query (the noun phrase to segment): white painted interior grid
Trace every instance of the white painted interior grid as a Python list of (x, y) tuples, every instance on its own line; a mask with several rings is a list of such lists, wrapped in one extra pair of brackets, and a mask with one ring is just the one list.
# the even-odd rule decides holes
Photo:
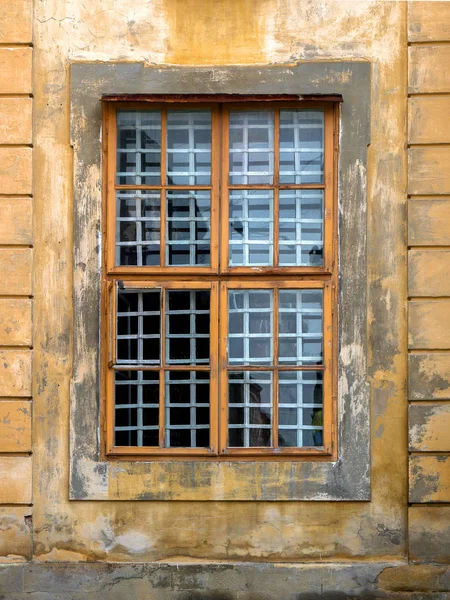
[[(231, 190), (229, 196), (230, 207), (229, 212), (229, 265), (234, 266), (238, 265), (267, 266), (273, 264), (273, 190)], [(260, 253), (267, 254), (267, 260), (257, 261), (250, 257), (250, 249), (252, 245), (261, 247)], [(259, 239), (251, 239), (250, 230), (250, 224), (260, 223)], [(250, 204), (260, 202), (260, 216), (250, 216)], [(243, 258), (239, 261), (239, 253)], [(242, 237), (236, 239), (236, 234)], [(237, 251), (242, 247), (242, 253)], [(253, 207), (251, 212), (255, 212)]]
[[(289, 163), (294, 158), (293, 165), (293, 169), (288, 169), (280, 163), (280, 183), (291, 183), (295, 184), (308, 183), (323, 183), (324, 169), (323, 165), (324, 157), (324, 111), (314, 111), (291, 109), (291, 110), (280, 110), (280, 142), (281, 140), (280, 152), (290, 156)], [(314, 147), (313, 143), (301, 139), (301, 130), (306, 131), (321, 130), (321, 143), (319, 148)], [(282, 137), (283, 130), (287, 131), (291, 130), (293, 134), (293, 144), (289, 145), (283, 144)], [(283, 123), (283, 119), (287, 119), (292, 117), (293, 123)], [(301, 155), (314, 155), (313, 158), (306, 160)], [(319, 169), (310, 163), (320, 161)], [(307, 117), (311, 119), (307, 122)]]
[[(311, 264), (311, 259), (304, 261), (302, 254), (304, 247), (315, 247), (323, 253), (323, 225), (324, 221), (323, 214), (323, 190), (280, 190), (279, 197), (280, 208), (279, 221), (279, 229), (280, 227), (279, 239), (280, 257), (279, 262), (280, 266), (292, 266), (292, 262), (282, 258), (283, 248), (285, 252), (292, 246), (295, 248), (295, 265), (306, 265)], [(295, 239), (285, 239), (283, 236), (283, 224), (290, 224), (295, 226)], [(308, 239), (303, 231), (303, 226), (309, 226), (309, 229), (314, 229), (321, 234), (318, 239)], [(283, 216), (283, 207), (290, 202), (294, 202), (295, 217), (290, 217)], [(320, 211), (320, 217), (303, 216), (304, 212), (314, 213)], [(318, 209), (309, 209), (303, 210), (305, 206), (314, 206), (314, 200)]]
[[(229, 302), (228, 306), (229, 322), (233, 315), (242, 315), (243, 321), (243, 326), (241, 331), (233, 332), (228, 331), (228, 359), (230, 364), (264, 364), (271, 363), (273, 359), (273, 290), (254, 290), (229, 290)], [(270, 312), (269, 326), (269, 330), (256, 333), (250, 333), (250, 314), (266, 314)], [(253, 357), (250, 348), (250, 339), (258, 340), (265, 339), (269, 340), (269, 353), (267, 357)], [(266, 307), (250, 307), (250, 294), (263, 294), (270, 297), (270, 304)], [(243, 339), (243, 356), (232, 356), (230, 350), (230, 340), (235, 339)], [(238, 307), (235, 301), (237, 295), (241, 296), (243, 303), (243, 307)]]
[[(319, 431), (323, 431), (323, 425), (307, 425), (303, 424), (303, 409), (307, 408), (318, 409), (323, 409), (323, 381), (317, 377), (320, 372), (294, 371), (279, 371), (279, 384), (278, 405), (279, 411), (286, 409), (296, 409), (296, 424), (278, 424), (279, 434), (279, 438), (283, 431), (296, 431), (296, 446), (301, 447), (304, 445), (303, 440), (303, 431), (308, 430)], [(303, 393), (305, 385), (311, 386), (313, 385), (319, 387), (321, 400), (320, 402), (304, 402), (304, 395)], [(285, 395), (283, 391), (283, 387), (291, 386), (295, 384), (296, 394), (296, 402), (283, 402)], [(317, 380), (308, 379), (304, 378), (311, 377), (312, 373), (316, 375)]]
[[(301, 289), (284, 289), (279, 292), (279, 363), (310, 364), (321, 364), (323, 360), (322, 352), (323, 336), (323, 294), (322, 290)], [(320, 350), (320, 354), (314, 355), (308, 355), (303, 353), (303, 341), (308, 339), (315, 341), (319, 344)], [(283, 315), (288, 315), (290, 314), (295, 315), (295, 330), (289, 331), (281, 331), (283, 324)], [(290, 340), (295, 343), (296, 349), (295, 355), (282, 354), (281, 349), (284, 340)], [(320, 296), (320, 306), (314, 307), (306, 305), (304, 299), (306, 294), (311, 294), (311, 292)], [(308, 317), (320, 317), (320, 331), (311, 332), (307, 331), (308, 327), (307, 322)], [(295, 295), (296, 300), (295, 306), (289, 307), (283, 307), (283, 298), (286, 294)]]
[[(234, 110), (230, 112), (229, 122), (230, 136), (229, 151), (230, 163), (229, 172), (230, 184), (237, 184), (272, 183), (274, 168), (274, 111), (242, 111)], [(268, 136), (268, 147), (249, 147), (249, 129), (254, 130), (267, 130)], [(249, 171), (249, 154), (266, 154), (268, 160), (265, 161), (268, 168), (259, 170)], [(233, 145), (232, 136), (232, 130), (242, 131), (242, 144)], [(241, 154), (242, 166), (242, 170), (233, 168), (233, 154), (237, 155)], [(261, 123), (255, 122), (255, 117), (266, 117), (267, 121)]]
[[(168, 184), (182, 184), (179, 181), (175, 182), (175, 178), (185, 177), (188, 181), (183, 181), (183, 185), (195, 185), (200, 184), (197, 178), (210, 178), (211, 170), (211, 144), (207, 147), (196, 147), (195, 132), (200, 131), (206, 131), (211, 132), (211, 111), (168, 111), (167, 112), (167, 131), (188, 131), (188, 148), (175, 148), (169, 146), (169, 138), (167, 145), (167, 169), (166, 176)], [(188, 170), (176, 169), (175, 158), (176, 154), (181, 155), (187, 155), (188, 161)], [(204, 168), (200, 169), (200, 164), (196, 164), (197, 158), (209, 156)], [(184, 125), (176, 121), (176, 116), (183, 116), (187, 118), (188, 123)], [(170, 159), (171, 154), (173, 161), (173, 166), (172, 170), (169, 169)], [(203, 123), (197, 121), (202, 117), (206, 121)], [(208, 185), (211, 181), (201, 182)]]

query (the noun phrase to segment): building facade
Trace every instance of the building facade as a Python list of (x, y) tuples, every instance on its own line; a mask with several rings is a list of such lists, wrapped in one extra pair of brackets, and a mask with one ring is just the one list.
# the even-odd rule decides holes
[[(274, 0), (93, 0), (0, 0), (0, 599), (25, 600), (154, 598), (158, 600), (355, 598), (450, 599), (450, 119), (450, 2)], [(145, 451), (145, 412), (138, 400), (137, 423), (112, 418), (106, 372), (120, 369), (120, 352), (110, 358), (108, 336), (121, 334), (112, 324), (121, 293), (148, 290), (154, 280), (165, 289), (207, 289), (260, 286), (276, 290), (270, 309), (278, 331), (282, 289), (324, 289), (322, 359), (266, 367), (278, 383), (288, 374), (320, 372), (323, 392), (308, 427), (297, 427), (293, 443), (278, 411), (270, 444), (266, 436), (268, 412), (257, 410), (257, 447), (271, 446), (266, 452), (249, 451), (248, 412), (239, 443), (221, 435), (227, 412), (223, 375), (228, 336), (222, 309), (225, 292), (216, 292), (221, 321), (211, 306), (207, 338), (223, 350), (211, 350), (210, 440), (208, 452), (165, 452), (187, 444), (160, 426), (153, 427), (164, 452)], [(146, 147), (159, 156), (170, 156), (170, 115), (175, 101), (196, 110), (199, 102), (214, 114), (212, 129), (212, 180), (186, 182), (197, 194), (192, 220), (198, 219), (202, 190), (212, 196), (205, 220), (210, 231), (211, 271), (173, 272), (170, 252), (151, 270), (152, 247), (134, 251), (143, 217), (124, 217), (127, 230), (110, 230), (109, 196), (136, 187), (145, 195), (143, 172), (152, 172), (154, 158), (135, 180), (114, 181), (121, 115), (161, 111), (160, 148)], [(225, 135), (233, 106), (273, 107), (273, 171), (274, 223), (282, 221), (282, 192), (323, 194), (324, 249), (307, 248), (310, 258), (290, 270), (281, 259), (255, 285), (256, 271), (219, 270), (230, 215), (223, 209), (229, 165), (223, 158), (234, 142)], [(324, 178), (282, 184), (283, 122), (289, 110), (324, 114)], [(167, 197), (175, 192), (177, 167), (162, 157), (160, 167), (174, 178), (152, 186)], [(133, 238), (133, 257), (114, 261), (115, 251)], [(191, 264), (200, 238), (198, 232), (183, 244)], [(169, 225), (159, 245), (185, 239)], [(169, 368), (154, 376), (163, 386), (177, 359), (167, 352)], [(281, 227), (260, 245), (282, 247)], [(257, 399), (244, 401), (250, 406), (261, 404), (264, 385), (260, 380)], [(161, 205), (160, 221), (176, 221)], [(281, 390), (272, 401), (288, 408)], [(203, 431), (199, 417), (189, 433)], [(298, 329), (299, 340), (313, 324)], [(280, 332), (275, 351), (282, 357)], [(234, 228), (236, 236), (247, 215)]]

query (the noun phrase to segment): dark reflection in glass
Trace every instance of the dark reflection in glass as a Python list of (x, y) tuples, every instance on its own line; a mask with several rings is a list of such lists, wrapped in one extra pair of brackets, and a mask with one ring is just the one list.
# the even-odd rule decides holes
[(228, 443), (230, 447), (266, 447), (272, 444), (271, 434), (272, 412), (272, 372), (243, 371), (243, 372), (229, 372), (228, 399), (229, 420), (228, 427)]
[(209, 447), (209, 417), (210, 395), (209, 372), (179, 371), (171, 371), (166, 374), (165, 411), (165, 447)]
[(121, 190), (116, 192), (116, 265), (156, 266), (160, 265), (160, 192), (152, 190)]
[(115, 446), (158, 446), (159, 434), (159, 374), (155, 371), (147, 371), (138, 370), (134, 371), (115, 371)]
[(158, 364), (160, 360), (160, 290), (136, 291), (127, 289), (123, 290), (119, 289), (117, 293), (117, 363)]
[(161, 110), (146, 110), (142, 111), (128, 110), (118, 110), (117, 115), (117, 166), (116, 183), (122, 185), (160, 185), (161, 141)]
[(166, 359), (169, 364), (209, 364), (210, 294), (210, 290), (193, 291), (185, 291), (171, 290), (166, 292), (167, 296), (166, 307)]
[(166, 259), (168, 264), (176, 266), (180, 265), (205, 266), (210, 265), (210, 220), (211, 216), (209, 191), (170, 190), (166, 191), (167, 205), (167, 244)]

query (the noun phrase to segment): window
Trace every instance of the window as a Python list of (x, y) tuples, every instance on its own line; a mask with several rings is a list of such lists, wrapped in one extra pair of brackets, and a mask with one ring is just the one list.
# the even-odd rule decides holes
[(103, 277), (104, 318), (103, 343), (107, 454), (113, 455), (226, 459), (327, 457), (334, 448), (335, 325), (334, 312), (337, 278), (335, 208), (336, 112), (333, 103), (274, 100), (199, 101), (159, 102), (154, 97), (138, 103), (111, 98), (104, 102), (105, 155), (105, 233)]

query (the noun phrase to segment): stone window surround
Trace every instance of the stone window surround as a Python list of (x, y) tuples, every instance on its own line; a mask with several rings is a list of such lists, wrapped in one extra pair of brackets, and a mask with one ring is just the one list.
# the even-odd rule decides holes
[[(359, 62), (304, 62), (294, 66), (262, 67), (155, 68), (139, 63), (72, 63), (70, 70), (71, 139), (74, 154), (74, 359), (71, 392), (70, 445), (70, 498), (74, 500), (254, 500), (264, 501), (319, 500), (370, 501), (370, 425), (369, 388), (367, 378), (367, 338), (366, 195), (366, 156), (370, 133), (370, 63)], [(155, 460), (135, 461), (103, 459), (101, 449), (100, 365), (99, 358), (102, 188), (101, 183), (101, 97), (106, 94), (289, 94), (320, 95), (341, 94), (344, 100), (340, 113), (339, 199), (338, 404), (338, 460), (334, 462), (306, 461), (280, 461), (234, 462)]]

